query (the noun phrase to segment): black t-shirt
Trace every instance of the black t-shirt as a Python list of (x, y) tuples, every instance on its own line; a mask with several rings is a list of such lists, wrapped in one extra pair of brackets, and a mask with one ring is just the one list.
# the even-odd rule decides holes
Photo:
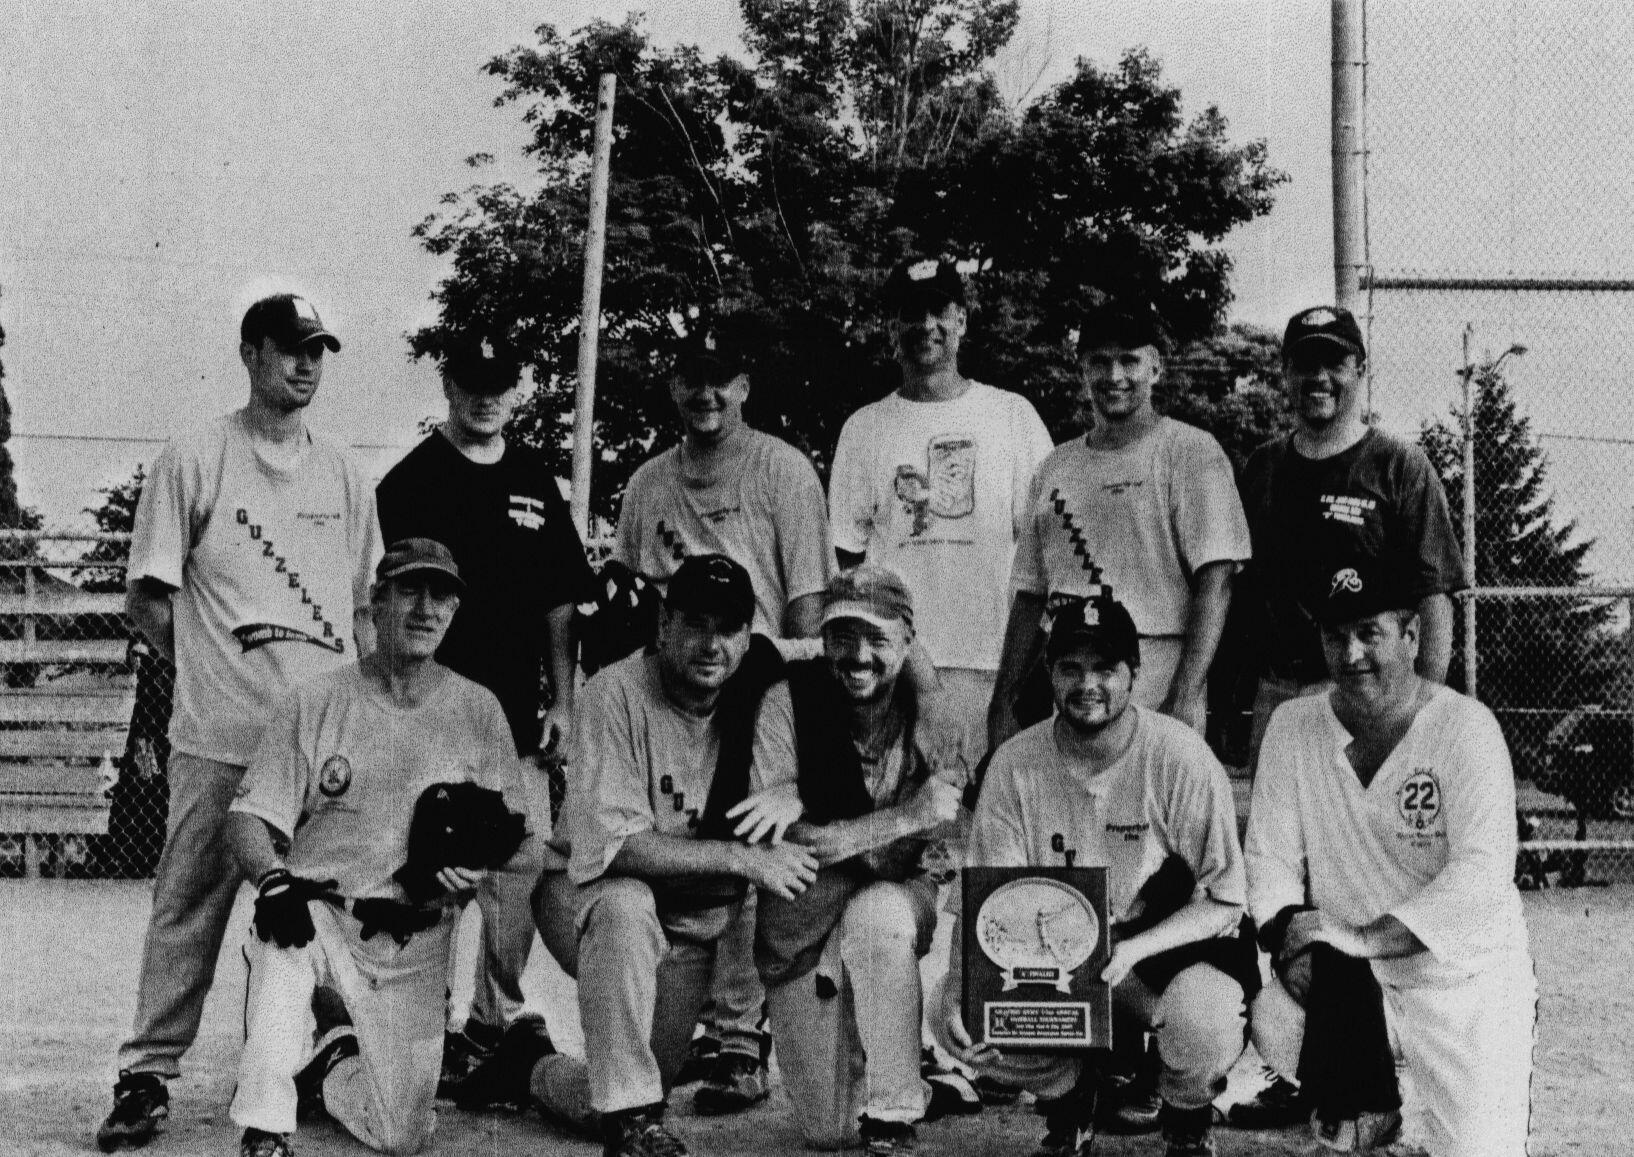
[(1256, 449), (1245, 466), (1242, 491), (1252, 538), (1251, 585), (1261, 599), (1263, 638), (1256, 641), (1266, 671), (1279, 677), (1314, 683), (1327, 677), (1318, 628), (1303, 607), (1325, 594), (1335, 569), (1364, 560), (1378, 560), (1392, 571), (1413, 599), (1458, 591), (1467, 586), (1443, 486), (1421, 449), (1373, 428), (1355, 445), (1330, 458), (1310, 459), (1295, 451), (1290, 435)]
[(450, 547), (467, 587), (437, 658), (449, 667), (493, 691), (504, 709), (521, 754), (538, 750), (541, 665), (548, 639), (547, 616), (552, 608), (593, 598), (594, 577), (567, 508), (541, 452), (508, 443), (498, 463), (472, 463), (440, 433), (434, 433), (417, 446), (382, 479), (377, 491), (379, 518), (385, 543), (408, 537), (430, 537)]

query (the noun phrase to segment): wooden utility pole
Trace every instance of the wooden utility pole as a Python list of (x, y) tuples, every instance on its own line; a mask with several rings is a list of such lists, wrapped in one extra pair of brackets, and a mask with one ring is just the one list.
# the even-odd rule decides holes
[(1364, 70), (1366, 66), (1363, 47), (1363, 0), (1331, 0), (1332, 75), (1331, 88), (1331, 143), (1335, 303), (1361, 317), (1361, 283), (1366, 270), (1362, 190), (1364, 150), (1362, 131)]
[(591, 475), (594, 452), (594, 420), (595, 379), (599, 342), (601, 285), (604, 257), (614, 103), (616, 79), (613, 73), (602, 73), (599, 81), (590, 184), (579, 338), (572, 449), (572, 469), (570, 508), (574, 523), (587, 537), (592, 531), (590, 516)]

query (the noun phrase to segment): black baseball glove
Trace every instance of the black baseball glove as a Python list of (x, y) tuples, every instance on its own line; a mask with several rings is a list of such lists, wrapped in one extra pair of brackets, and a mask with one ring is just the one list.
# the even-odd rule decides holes
[(259, 879), (253, 926), (260, 939), (284, 948), (305, 946), (314, 938), (315, 930), (308, 906), (310, 900), (317, 899), (333, 903), (339, 900), (336, 880), (316, 881), (293, 875), (287, 868), (277, 867), (263, 874)]
[(433, 784), (422, 793), (416, 803), (409, 831), (407, 862), (392, 874), (413, 904), (424, 904), (440, 896), (444, 890), (435, 875), (445, 867), (495, 869), (509, 860), (527, 834), (525, 816), (508, 810), (500, 792), (467, 782)]

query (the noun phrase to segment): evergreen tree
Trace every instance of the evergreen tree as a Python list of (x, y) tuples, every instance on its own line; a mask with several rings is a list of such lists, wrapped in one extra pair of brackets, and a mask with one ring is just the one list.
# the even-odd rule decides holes
[[(1606, 601), (1568, 597), (1486, 598), (1476, 601), (1478, 697), (1498, 714), (1519, 766), (1528, 766), (1551, 725), (1571, 708), (1585, 702), (1603, 702), (1617, 691), (1622, 668), (1610, 622), (1614, 607)], [(1547, 483), (1548, 461), (1531, 430), (1531, 419), (1519, 412), (1507, 380), (1492, 363), (1476, 368), (1473, 390), (1476, 495), (1476, 588), (1515, 586), (1570, 588), (1589, 583), (1587, 562), (1594, 541), (1580, 537), (1577, 521), (1561, 517)], [(1462, 539), (1464, 494), (1463, 408), (1455, 405), (1449, 419), (1426, 423), (1419, 439), (1444, 484), (1455, 525)], [(1457, 687), (1464, 683), (1464, 643), (1461, 612), (1448, 679)]]

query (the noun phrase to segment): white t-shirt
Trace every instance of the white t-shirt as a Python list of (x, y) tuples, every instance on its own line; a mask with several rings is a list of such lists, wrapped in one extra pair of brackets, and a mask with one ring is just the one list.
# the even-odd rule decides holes
[[(720, 748), (719, 727), (713, 715), (701, 716), (682, 711), (663, 696), (658, 656), (650, 651), (636, 653), (597, 672), (583, 687), (576, 702), (570, 765), (578, 776), (569, 792), (560, 823), (570, 847), (568, 869), (572, 881), (582, 885), (603, 876), (628, 837), (646, 831), (695, 839), (713, 781)], [(750, 769), (751, 794), (762, 786), (757, 771)]]
[(241, 410), (170, 442), (156, 459), (135, 513), (129, 579), (152, 578), (177, 589), (172, 599), (177, 672), (170, 738), (175, 749), (230, 764), (246, 764), (282, 690), (339, 665), (353, 656), (354, 607), (365, 606), (381, 546), (372, 486), (336, 446), (313, 435), (292, 467), (269, 459), (252, 439)]
[(1048, 432), (1031, 403), (1017, 394), (975, 382), (954, 400), (918, 402), (894, 394), (860, 409), (846, 421), (838, 441), (830, 484), (829, 509), (835, 547), (898, 570), (914, 595), (917, 633), (936, 665), (990, 671), (997, 669), (1007, 615), (1010, 568), (1033, 473), (1052, 448)]
[(1516, 852), (1515, 789), (1509, 753), (1496, 720), (1486, 706), (1441, 686), (1365, 789), (1342, 753), (1352, 738), (1334, 714), (1327, 694), (1300, 697), (1279, 707), (1269, 722), (1254, 785), (1247, 840), (1251, 914), (1262, 923), (1290, 904), (1310, 903), (1352, 924), (1366, 924), (1388, 913), (1400, 919), (1430, 950), (1424, 954), (1372, 962), (1381, 982), (1404, 987), (1451, 984), (1526, 950), (1526, 931), (1513, 875)]
[(410, 822), (420, 793), (435, 783), (470, 781), (504, 793), (509, 809), (528, 815), (529, 802), (509, 726), (497, 699), (485, 688), (449, 670), (423, 703), (411, 709), (396, 705), (367, 680), (357, 663), (353, 663), (304, 683), (285, 695), (254, 754), (230, 810), (258, 816), (293, 841), (287, 862), (292, 873), (311, 879), (335, 879), (343, 896), (405, 898), (391, 876), (406, 860)]
[(1054, 718), (1027, 728), (999, 747), (992, 760), (975, 809), (966, 855), (967, 866), (1108, 867), (1109, 916), (1115, 924), (1128, 918), (1139, 890), (1171, 854), (1180, 856), (1194, 872), (1198, 893), (1223, 904), (1245, 905), (1246, 883), (1231, 789), (1222, 767), (1199, 735), (1171, 718), (1131, 705), (1137, 728), (1129, 748), (1113, 765), (1096, 774), (1063, 753), (1056, 742)]
[(1131, 445), (1114, 450), (1092, 449), (1083, 436), (1055, 447), (1036, 473), (1017, 546), (1012, 589), (1035, 594), (1086, 597), (1107, 593), (1125, 605), (1143, 636), (1184, 635), (1190, 609), (1192, 575), (1210, 562), (1247, 560), (1251, 552), (1249, 531), (1228, 458), (1211, 434), (1162, 416), (1148, 435)]
[(682, 477), (679, 447), (673, 447), (642, 464), (631, 478), (624, 498), (618, 526), (616, 554), (619, 560), (662, 588), (687, 556), (721, 552), (748, 570), (757, 601), (753, 629), (774, 639), (784, 635), (784, 613), (793, 599), (822, 591), (834, 569), (822, 486), (810, 461), (794, 447), (771, 435), (746, 428), (742, 452), (722, 478), (708, 486), (689, 485)]

